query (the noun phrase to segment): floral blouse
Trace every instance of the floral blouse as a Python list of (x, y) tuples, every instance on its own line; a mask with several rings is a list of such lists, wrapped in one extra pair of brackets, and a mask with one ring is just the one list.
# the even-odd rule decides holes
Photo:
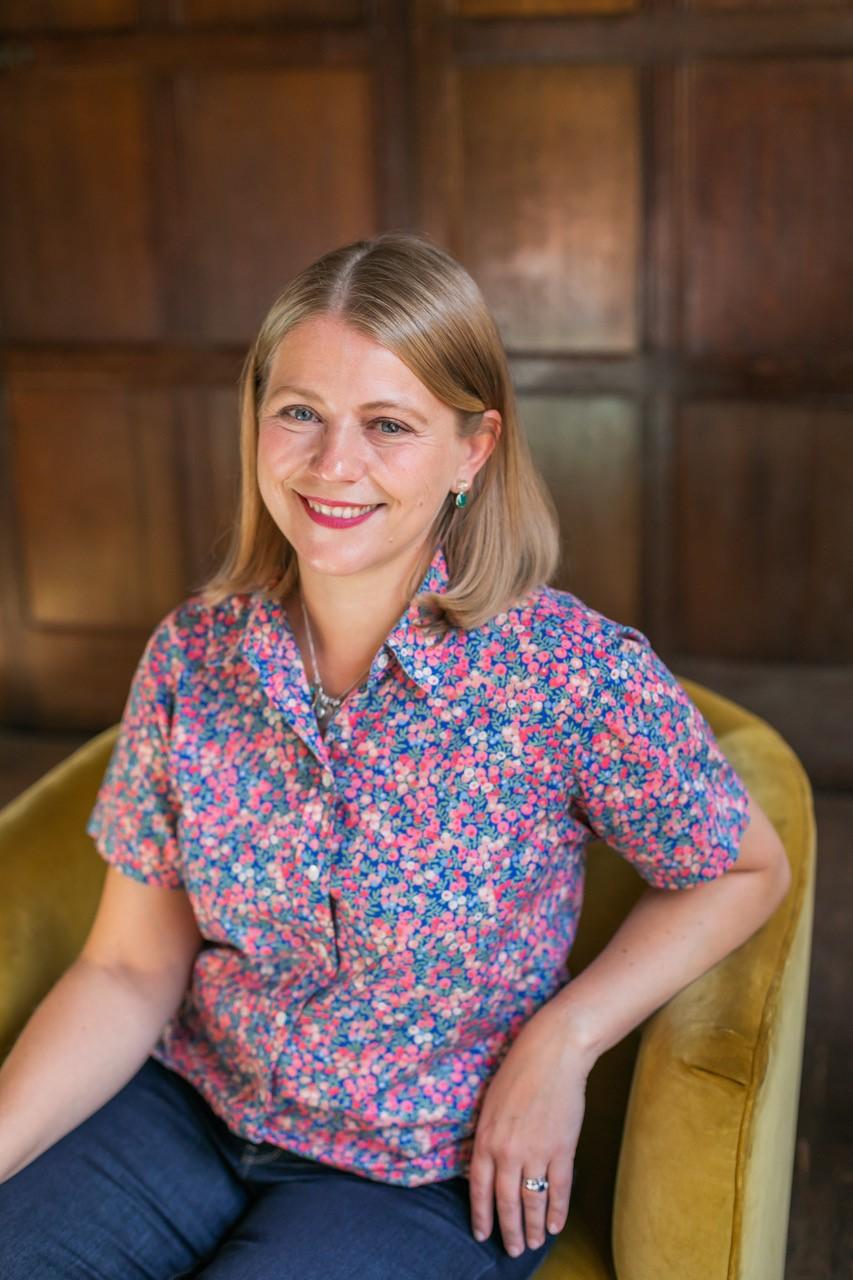
[[(362, 683), (349, 693), (322, 737), (313, 713), (305, 671), (285, 609), (264, 591), (234, 595), (214, 607), (190, 596), (157, 624), (135, 671), (116, 744), (86, 828), (103, 858), (140, 882), (185, 889), (203, 938), (181, 1006), (162, 1031), (152, 1055), (191, 1083), (233, 1131), (379, 1181), (414, 1186), (467, 1173), (478, 1112), (490, 1079), (524, 1023), (571, 979), (567, 966), (583, 897), (586, 846), (596, 837), (609, 843), (650, 885), (675, 891), (720, 876), (734, 864), (749, 819), (747, 791), (698, 710), (641, 632), (599, 613), (572, 594), (543, 585), (481, 627), (435, 640), (417, 627), (414, 605), (399, 617)], [(420, 589), (440, 591), (448, 585), (447, 559), (439, 545)]]

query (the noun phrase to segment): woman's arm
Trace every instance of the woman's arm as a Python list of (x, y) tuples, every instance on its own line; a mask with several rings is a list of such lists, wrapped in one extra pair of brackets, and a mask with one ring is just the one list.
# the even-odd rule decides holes
[[(584, 1113), (586, 1079), (595, 1061), (664, 1003), (750, 937), (772, 915), (788, 891), (791, 877), (784, 846), (764, 813), (750, 795), (750, 817), (734, 867), (717, 879), (677, 890), (648, 888), (600, 954), (524, 1025), (490, 1083), (479, 1118), (469, 1172), (472, 1227), (479, 1239), (491, 1234), (493, 1205), (496, 1201), (505, 1248), (514, 1255), (543, 1243), (546, 1229), (553, 1234), (563, 1229), (568, 1213), (575, 1151)], [(548, 1193), (520, 1189), (521, 1178), (548, 1175)]]
[(148, 977), (109, 969), (80, 955), (36, 1007), (0, 1069), (0, 1183), (6, 1181), (100, 1108), (139, 1071), (182, 996), (183, 982), (177, 974), (157, 982)]
[(178, 1008), (189, 981), (193, 962), (202, 940), (186, 892), (139, 882), (109, 866), (96, 915), (81, 953), (37, 1006), (0, 1067), (0, 1183), (15, 1174), (108, 1101), (143, 1065), (165, 1025)]
[(562, 1014), (566, 1037), (588, 1072), (599, 1056), (619, 1041), (664, 1003), (749, 938), (774, 912), (790, 889), (791, 873), (784, 847), (768, 818), (750, 795), (750, 821), (742, 839), (737, 859), (730, 871), (715, 880), (678, 890), (647, 888), (602, 952), (548, 1003)]

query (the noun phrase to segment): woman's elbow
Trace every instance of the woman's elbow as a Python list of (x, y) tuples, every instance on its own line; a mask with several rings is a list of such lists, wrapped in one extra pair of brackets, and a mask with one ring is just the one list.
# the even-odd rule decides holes
[(791, 887), (793, 877), (787, 853), (780, 839), (777, 846), (772, 866), (772, 872), (774, 877), (775, 893), (775, 910), (786, 898)]
[(792, 884), (792, 874), (787, 854), (783, 843), (778, 838), (766, 844), (762, 850), (761, 865), (752, 867), (752, 873), (761, 878), (760, 900), (764, 907), (763, 917), (766, 921), (777, 911), (787, 896)]
[(775, 911), (787, 895), (792, 883), (792, 875), (789, 860), (783, 843), (771, 821), (751, 794), (749, 800), (750, 820), (742, 838), (738, 855), (733, 869), (737, 871), (759, 873), (764, 881), (767, 901), (772, 904), (771, 911)]

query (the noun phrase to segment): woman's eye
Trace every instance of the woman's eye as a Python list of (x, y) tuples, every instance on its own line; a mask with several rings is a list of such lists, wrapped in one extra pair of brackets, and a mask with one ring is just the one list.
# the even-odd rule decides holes
[[(312, 411), (305, 406), (291, 406), (278, 411), (278, 416), (282, 416), (295, 415), (303, 413), (310, 415), (312, 415)], [(306, 418), (298, 417), (296, 421), (307, 421)]]
[[(317, 416), (306, 406), (297, 406), (284, 407), (277, 411), (275, 416), (283, 418), (290, 418), (299, 422), (308, 422), (311, 418)], [(378, 419), (377, 424), (380, 429), (380, 434), (393, 437), (408, 431), (408, 427), (389, 419)], [(390, 426), (393, 430), (389, 431), (383, 430)]]

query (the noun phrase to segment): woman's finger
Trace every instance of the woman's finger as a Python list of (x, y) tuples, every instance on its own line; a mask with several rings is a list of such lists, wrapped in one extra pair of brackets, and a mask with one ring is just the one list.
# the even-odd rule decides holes
[(494, 1161), (483, 1149), (473, 1151), (468, 1171), (470, 1206), (472, 1230), (476, 1239), (485, 1240), (491, 1235), (493, 1229)]
[[(525, 1243), (521, 1190), (522, 1167), (519, 1161), (506, 1159), (497, 1163), (495, 1178), (495, 1197), (502, 1238), (505, 1249), (512, 1256), (518, 1256), (524, 1251)], [(525, 1191), (524, 1195), (529, 1196), (537, 1194)]]
[[(574, 1153), (560, 1152), (553, 1157), (549, 1164), (548, 1173), (549, 1186), (547, 1194), (546, 1221), (546, 1230), (553, 1235), (562, 1231), (567, 1219), (573, 1181), (574, 1161)], [(544, 1200), (546, 1193), (541, 1193)]]
[[(527, 1246), (531, 1248), (537, 1248), (545, 1241), (546, 1210), (549, 1204), (550, 1190), (550, 1174), (542, 1170), (533, 1171), (528, 1163), (522, 1174), (520, 1190), (524, 1219), (524, 1230)], [(524, 1178), (549, 1177), (549, 1188), (539, 1191), (524, 1187)]]

